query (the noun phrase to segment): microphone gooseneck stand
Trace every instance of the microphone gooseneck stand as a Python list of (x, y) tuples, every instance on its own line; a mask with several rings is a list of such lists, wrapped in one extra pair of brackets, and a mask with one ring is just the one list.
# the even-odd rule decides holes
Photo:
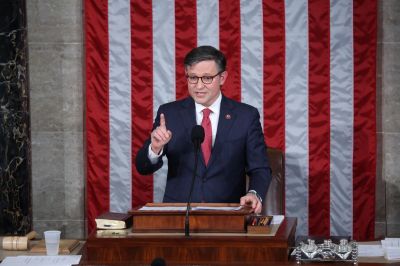
[(189, 237), (190, 226), (189, 225), (189, 212), (191, 208), (191, 200), (193, 188), (197, 170), (198, 162), (198, 155), (200, 148), (201, 143), (204, 141), (204, 129), (201, 125), (197, 125), (193, 127), (192, 132), (191, 138), (194, 145), (195, 151), (195, 161), (193, 175), (187, 203), (187, 206), (185, 218), (185, 237)]

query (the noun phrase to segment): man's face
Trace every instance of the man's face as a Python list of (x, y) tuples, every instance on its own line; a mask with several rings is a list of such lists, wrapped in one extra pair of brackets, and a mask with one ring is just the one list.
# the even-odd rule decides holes
[(220, 88), (224, 83), (227, 77), (228, 73), (225, 71), (216, 76), (218, 72), (217, 64), (212, 60), (205, 61), (201, 61), (186, 68), (186, 75), (190, 77), (211, 77), (215, 76), (212, 80), (211, 84), (206, 84), (199, 78), (196, 84), (193, 84), (188, 81), (188, 90), (190, 95), (194, 100), (196, 102), (207, 107), (213, 104), (218, 97), (220, 93)]

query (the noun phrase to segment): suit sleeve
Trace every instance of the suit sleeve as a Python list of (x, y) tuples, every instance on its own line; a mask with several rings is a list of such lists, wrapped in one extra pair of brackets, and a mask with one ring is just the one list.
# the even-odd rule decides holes
[(266, 147), (262, 130), (260, 122), (260, 117), (258, 111), (255, 109), (253, 109), (251, 120), (247, 135), (246, 156), (246, 172), (250, 179), (249, 182), (249, 190), (255, 190), (259, 194), (262, 199), (264, 199), (270, 183), (271, 181), (271, 169), (269, 165), (267, 156)]
[(148, 157), (148, 149), (150, 144), (150, 140), (147, 140), (138, 152), (136, 158), (136, 168), (139, 173), (143, 175), (147, 175), (153, 173), (162, 167), (163, 163), (163, 162), (161, 158), (163, 157), (161, 156), (156, 164), (152, 164), (152, 163)]
[[(151, 142), (150, 138), (145, 141), (143, 145), (140, 149), (137, 154), (135, 163), (137, 171), (141, 174), (144, 175), (152, 174), (153, 173), (162, 167), (163, 163), (162, 158), (165, 154), (166, 147), (164, 147), (163, 152), (163, 153), (159, 158), (157, 163), (153, 164), (148, 157), (148, 152), (149, 146)], [(152, 130), (154, 130), (159, 124), (160, 110), (158, 110), (156, 118), (154, 122)]]

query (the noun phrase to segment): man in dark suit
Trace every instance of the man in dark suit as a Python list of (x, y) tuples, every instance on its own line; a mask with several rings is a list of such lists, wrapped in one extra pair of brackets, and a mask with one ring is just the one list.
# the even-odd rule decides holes
[[(242, 205), (251, 205), (255, 213), (261, 212), (262, 204), (271, 179), (270, 169), (266, 155), (266, 147), (257, 109), (246, 104), (237, 102), (224, 96), (221, 92), (221, 88), (228, 76), (225, 56), (218, 50), (210, 46), (202, 46), (195, 48), (186, 55), (184, 62), (190, 97), (177, 101), (161, 105), (157, 113), (150, 139), (146, 141), (138, 153), (136, 159), (136, 169), (143, 175), (150, 174), (162, 167), (161, 157), (165, 155), (168, 159), (168, 171), (167, 182), (164, 197), (164, 202), (187, 202), (193, 174), (195, 150), (191, 140), (191, 131), (194, 126), (201, 124), (205, 130), (205, 139), (202, 144), (192, 197), (192, 202), (238, 202)], [(246, 191), (246, 174), (250, 177), (248, 191)]]

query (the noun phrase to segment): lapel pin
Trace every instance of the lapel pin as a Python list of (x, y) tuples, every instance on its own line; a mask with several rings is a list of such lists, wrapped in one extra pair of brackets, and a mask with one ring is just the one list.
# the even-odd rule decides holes
[(231, 115), (230, 114), (226, 114), (225, 117), (225, 119), (229, 119), (227, 120), (231, 119)]

